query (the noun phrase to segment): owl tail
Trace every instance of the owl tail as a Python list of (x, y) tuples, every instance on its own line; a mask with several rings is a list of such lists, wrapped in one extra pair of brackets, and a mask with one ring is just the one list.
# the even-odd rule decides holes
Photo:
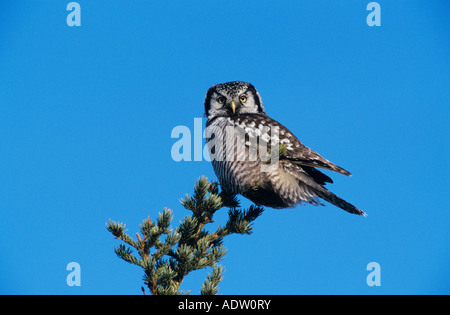
[[(367, 216), (366, 213), (332, 193), (324, 187), (322, 185), (332, 180), (329, 177), (323, 174), (316, 170), (315, 169), (313, 173), (310, 169), (304, 169), (298, 166), (291, 163), (286, 163), (283, 165), (283, 169), (296, 178), (299, 182), (299, 186), (302, 190), (302, 194), (311, 197), (318, 197), (350, 213), (356, 214), (358, 215)], [(309, 202), (314, 204), (316, 202)]]
[(315, 189), (315, 194), (316, 192), (317, 196), (334, 205), (350, 213), (364, 216), (368, 216), (365, 212), (344, 200), (334, 194), (328, 190), (322, 187), (322, 189)]

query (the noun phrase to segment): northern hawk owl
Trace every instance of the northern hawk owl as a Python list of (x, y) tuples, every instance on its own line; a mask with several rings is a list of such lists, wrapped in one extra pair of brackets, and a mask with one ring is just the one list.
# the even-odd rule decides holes
[(315, 168), (320, 168), (337, 172), (349, 176), (349, 172), (327, 160), (314, 151), (302, 144), (292, 132), (266, 114), (260, 95), (252, 84), (246, 82), (237, 81), (214, 85), (208, 90), (205, 100), (205, 113), (207, 120), (205, 133), (213, 167), (223, 189), (231, 195), (240, 194), (249, 199), (257, 205), (275, 208), (288, 208), (304, 202), (315, 205), (322, 205), (319, 198), (331, 203), (340, 208), (354, 214), (365, 215), (363, 211), (335, 195), (323, 186), (327, 183), (333, 183), (332, 179)]

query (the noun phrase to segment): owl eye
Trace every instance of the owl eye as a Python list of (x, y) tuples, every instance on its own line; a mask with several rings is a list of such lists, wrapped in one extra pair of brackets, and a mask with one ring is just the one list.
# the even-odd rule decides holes
[(240, 98), (239, 98), (242, 103), (245, 103), (247, 100), (247, 96), (245, 95), (241, 95)]
[(217, 98), (217, 100), (219, 104), (221, 104), (225, 103), (225, 97), (221, 96)]

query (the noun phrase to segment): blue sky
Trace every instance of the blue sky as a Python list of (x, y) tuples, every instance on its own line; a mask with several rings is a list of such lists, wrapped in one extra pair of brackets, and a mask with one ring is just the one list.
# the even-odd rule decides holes
[[(259, 90), (268, 114), (288, 127), (306, 145), (354, 174), (351, 178), (328, 173), (336, 182), (328, 188), (367, 212), (368, 218), (353, 216), (333, 206), (317, 207), (308, 205), (286, 210), (267, 209), (255, 223), (252, 236), (231, 236), (223, 240), (228, 252), (222, 264), (226, 270), (219, 294), (450, 294), (449, 167), (450, 46), (447, 1), (378, 1), (381, 6), (381, 27), (369, 27), (366, 23), (368, 1), (205, 1), (81, 1), (81, 27), (69, 27), (66, 23), (68, 1), (3, 1), (0, 5), (0, 202), (1, 239), (0, 244), (0, 294), (141, 294), (143, 271), (116, 258), (112, 248), (120, 244), (106, 231), (105, 224), (110, 219), (127, 223), (128, 232), (134, 235), (144, 217), (154, 218), (167, 206), (175, 211), (174, 228), (187, 213), (177, 201), (187, 193), (191, 193), (197, 177), (216, 178), (209, 161), (174, 162), (171, 157), (172, 128), (181, 125), (194, 129), (194, 118), (203, 117), (203, 98), (210, 85), (235, 80), (250, 81)], [(207, 271), (196, 271), (186, 278), (181, 288), (198, 295)], [(78, 262), (81, 267), (81, 287), (69, 287), (66, 283), (68, 262)], [(368, 287), (366, 265), (377, 261), (381, 267), (381, 287)], [(214, 218), (219, 225), (226, 221), (226, 209)], [(251, 203), (241, 198), (246, 207)]]

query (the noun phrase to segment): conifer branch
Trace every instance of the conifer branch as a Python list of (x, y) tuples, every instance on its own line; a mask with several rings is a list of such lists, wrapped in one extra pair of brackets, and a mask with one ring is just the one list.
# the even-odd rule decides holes
[[(219, 282), (223, 279), (224, 269), (218, 264), (223, 258), (227, 252), (222, 243), (224, 237), (231, 234), (250, 234), (252, 229), (251, 224), (264, 212), (262, 207), (252, 206), (247, 210), (238, 209), (239, 203), (235, 196), (230, 195), (224, 191), (219, 192), (218, 183), (213, 181), (209, 182), (205, 177), (201, 177), (196, 182), (193, 196), (187, 195), (180, 201), (183, 207), (193, 213), (184, 218), (180, 223), (179, 227), (174, 229), (170, 227), (173, 217), (173, 211), (165, 208), (154, 223), (150, 218), (144, 219), (140, 226), (140, 232), (136, 233), (136, 241), (125, 232), (125, 224), (115, 222), (111, 220), (107, 223), (107, 229), (116, 238), (128, 245), (121, 244), (113, 250), (119, 258), (144, 269), (144, 282), (152, 295), (183, 294), (190, 293), (179, 290), (184, 277), (192, 271), (209, 267), (213, 268), (212, 273), (208, 275), (201, 289), (201, 294), (217, 294)], [(224, 227), (218, 227), (216, 231), (211, 233), (205, 230), (206, 225), (213, 222), (215, 212), (224, 207), (230, 208), (228, 214), (229, 218)], [(137, 251), (137, 256), (132, 252)]]
[(219, 265), (215, 265), (213, 269), (212, 274), (208, 274), (208, 275), (205, 281), (202, 286), (201, 291), (201, 295), (216, 295), (218, 291), (218, 285), (221, 280), (222, 280), (224, 271), (223, 267)]

